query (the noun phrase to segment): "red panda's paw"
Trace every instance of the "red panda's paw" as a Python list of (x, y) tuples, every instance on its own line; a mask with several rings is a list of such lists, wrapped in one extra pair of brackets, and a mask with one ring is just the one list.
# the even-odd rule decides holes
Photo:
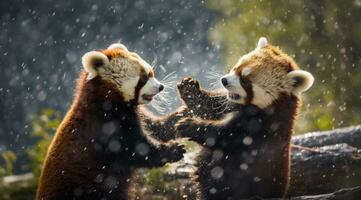
[(162, 146), (163, 158), (164, 163), (169, 162), (176, 162), (182, 159), (183, 158), (183, 154), (187, 152), (186, 151), (184, 145), (177, 143), (170, 143), (170, 144)]
[(200, 97), (202, 94), (202, 89), (201, 91), (200, 85), (198, 81), (190, 77), (187, 77), (177, 84), (177, 86), (178, 90), (181, 97), (185, 102), (187, 105), (188, 103), (188, 102), (195, 99), (195, 97)]
[(190, 117), (189, 117), (179, 120), (175, 126), (176, 134), (177, 132), (177, 137), (189, 137), (191, 136), (190, 134), (194, 131), (195, 123), (196, 125), (196, 120)]

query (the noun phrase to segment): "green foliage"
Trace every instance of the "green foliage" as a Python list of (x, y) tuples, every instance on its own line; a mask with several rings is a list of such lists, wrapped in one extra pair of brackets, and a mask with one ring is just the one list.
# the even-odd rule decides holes
[(45, 109), (40, 112), (40, 114), (33, 119), (32, 124), (32, 137), (37, 138), (37, 142), (27, 151), (27, 153), (32, 163), (32, 172), (35, 178), (35, 182), (39, 178), (42, 162), (46, 155), (48, 147), (55, 132), (61, 121), (60, 113), (54, 110), (50, 109)]
[[(184, 161), (181, 161), (176, 164), (167, 164), (163, 167), (148, 169), (143, 169), (139, 170), (136, 174), (134, 184), (136, 189), (135, 192), (136, 196), (142, 199), (172, 199), (176, 200), (187, 199), (194, 199), (195, 192), (194, 183), (188, 178), (183, 178), (178, 176), (174, 174), (176, 170), (179, 166), (185, 166)], [(185, 140), (179, 140), (177, 141), (184, 145), (187, 152), (191, 152), (197, 150), (197, 145), (193, 142), (183, 139)]]
[(21, 182), (15, 183), (8, 185), (0, 185), (0, 199), (3, 200), (33, 200), (35, 195), (36, 187), (36, 185), (31, 181), (24, 181), (26, 182)]
[(296, 61), (302, 69), (308, 70), (314, 74), (316, 81), (312, 89), (305, 93), (304, 103), (297, 129), (301, 132), (313, 130), (322, 130), (361, 123), (361, 92), (357, 88), (361, 88), (361, 71), (360, 67), (361, 61), (361, 22), (361, 4), (354, 1), (287, 1), (279, 0), (271, 1), (227, 0), (223, 1), (211, 0), (208, 5), (210, 9), (218, 13), (219, 19), (209, 34), (209, 39), (214, 43), (222, 47), (226, 65), (229, 69), (241, 55), (255, 48), (259, 36), (266, 36), (271, 43), (281, 47), (287, 53), (294, 57)]
[[(34, 179), (16, 181), (16, 182), (8, 184), (2, 184), (0, 180), (0, 199), (8, 200), (27, 199), (34, 199), (36, 188), (36, 184), (40, 174), (41, 166), (47, 152), (47, 149), (51, 141), (53, 135), (56, 129), (60, 123), (60, 113), (51, 109), (44, 109), (33, 119), (32, 124), (32, 129), (31, 136), (37, 139), (37, 141), (32, 147), (27, 150), (27, 153), (31, 161), (32, 168), (32, 172), (34, 176)], [(16, 159), (15, 153), (10, 151), (4, 151), (1, 155), (5, 162), (4, 167), (0, 167), (0, 176), (7, 175), (12, 175), (13, 169), (13, 164)]]
[(194, 185), (188, 178), (184, 179), (170, 174), (170, 167), (171, 166), (167, 165), (159, 168), (147, 169), (142, 169), (137, 172), (132, 186), (130, 186), (134, 188), (134, 193), (135, 199), (152, 199), (156, 200), (171, 199), (175, 200), (188, 199), (194, 199)]
[(1, 156), (5, 163), (4, 166), (0, 166), (0, 177), (3, 176), (7, 175), (11, 175), (13, 172), (13, 166), (16, 159), (16, 154), (14, 152), (10, 151), (5, 151), (1, 153)]
[(151, 169), (149, 170), (148, 171), (143, 178), (144, 184), (148, 185), (150, 190), (157, 191), (155, 190), (160, 190), (162, 191), (167, 190), (166, 184), (164, 176), (164, 173), (167, 168), (167, 166), (163, 166), (165, 167)]

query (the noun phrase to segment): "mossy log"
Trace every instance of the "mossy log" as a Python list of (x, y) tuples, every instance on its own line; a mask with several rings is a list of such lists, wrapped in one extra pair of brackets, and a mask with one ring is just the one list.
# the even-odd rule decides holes
[(361, 185), (361, 150), (344, 143), (342, 144), (338, 144), (327, 146), (317, 147), (310, 149), (293, 148), (291, 156), (292, 157), (291, 174), (290, 196), (307, 195), (332, 192), (347, 187), (353, 187)]
[(328, 131), (315, 132), (307, 133), (303, 135), (293, 137), (292, 139), (292, 143), (298, 145), (306, 147), (318, 147), (338, 144), (345, 143), (349, 145), (357, 148), (361, 148), (361, 125), (357, 125), (359, 126), (353, 126), (345, 128), (341, 128)]
[(295, 197), (291, 198), (291, 200), (360, 200), (361, 198), (361, 186), (357, 186), (359, 187), (349, 188), (347, 188), (339, 190), (335, 192), (331, 193), (316, 195), (303, 196)]

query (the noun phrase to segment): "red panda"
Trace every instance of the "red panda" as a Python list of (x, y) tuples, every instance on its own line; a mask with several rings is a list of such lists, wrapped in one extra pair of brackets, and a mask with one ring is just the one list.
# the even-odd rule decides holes
[[(239, 199), (256, 197), (269, 198), (285, 197), (288, 190), (290, 178), (290, 141), (295, 121), (300, 105), (300, 94), (312, 86), (314, 78), (310, 73), (299, 69), (294, 60), (279, 49), (267, 43), (266, 38), (261, 38), (255, 50), (246, 55), (242, 56), (229, 73), (221, 78), (222, 84), (227, 91), (227, 98), (232, 104), (231, 112), (220, 120), (206, 120), (195, 118), (186, 118), (179, 121), (176, 125), (176, 129), (180, 137), (187, 137), (203, 146), (202, 151), (197, 159), (196, 166), (195, 178), (199, 186), (199, 199)], [(212, 97), (200, 89), (198, 82), (188, 78), (183, 81), (183, 85), (193, 84), (197, 95), (202, 96), (208, 102)], [(177, 87), (182, 89), (182, 84)]]
[(138, 109), (138, 105), (150, 102), (154, 96), (162, 90), (164, 86), (155, 78), (152, 67), (135, 53), (129, 52), (123, 44), (113, 44), (108, 49), (88, 52), (81, 58), (84, 69), (79, 78), (75, 97), (70, 109), (59, 127), (49, 148), (43, 165), (36, 196), (36, 200), (63, 199), (118, 199), (128, 199), (128, 183), (134, 169), (142, 167), (152, 167), (161, 166), (168, 162), (174, 162), (180, 160), (185, 152), (182, 146), (175, 143), (162, 143), (146, 136), (141, 126)]

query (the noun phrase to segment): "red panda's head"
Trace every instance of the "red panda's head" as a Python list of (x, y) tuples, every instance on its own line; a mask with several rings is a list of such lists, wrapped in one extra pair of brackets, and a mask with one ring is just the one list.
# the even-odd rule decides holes
[(164, 89), (164, 87), (154, 76), (153, 68), (137, 54), (129, 51), (123, 44), (115, 43), (108, 47), (108, 49), (99, 51), (92, 51), (85, 54), (82, 58), (82, 63), (85, 70), (88, 74), (87, 80), (90, 80), (98, 76), (103, 79), (113, 84), (119, 90), (123, 97), (124, 101), (128, 102), (134, 99), (137, 103), (142, 104), (149, 103), (155, 95)]
[(285, 54), (279, 49), (267, 43), (266, 38), (260, 38), (256, 49), (241, 57), (229, 73), (221, 78), (222, 85), (228, 90), (228, 99), (234, 103), (243, 104), (252, 104), (262, 108), (269, 106), (283, 94), (297, 96), (311, 87), (314, 80), (313, 75), (306, 71), (300, 70), (292, 58)]

